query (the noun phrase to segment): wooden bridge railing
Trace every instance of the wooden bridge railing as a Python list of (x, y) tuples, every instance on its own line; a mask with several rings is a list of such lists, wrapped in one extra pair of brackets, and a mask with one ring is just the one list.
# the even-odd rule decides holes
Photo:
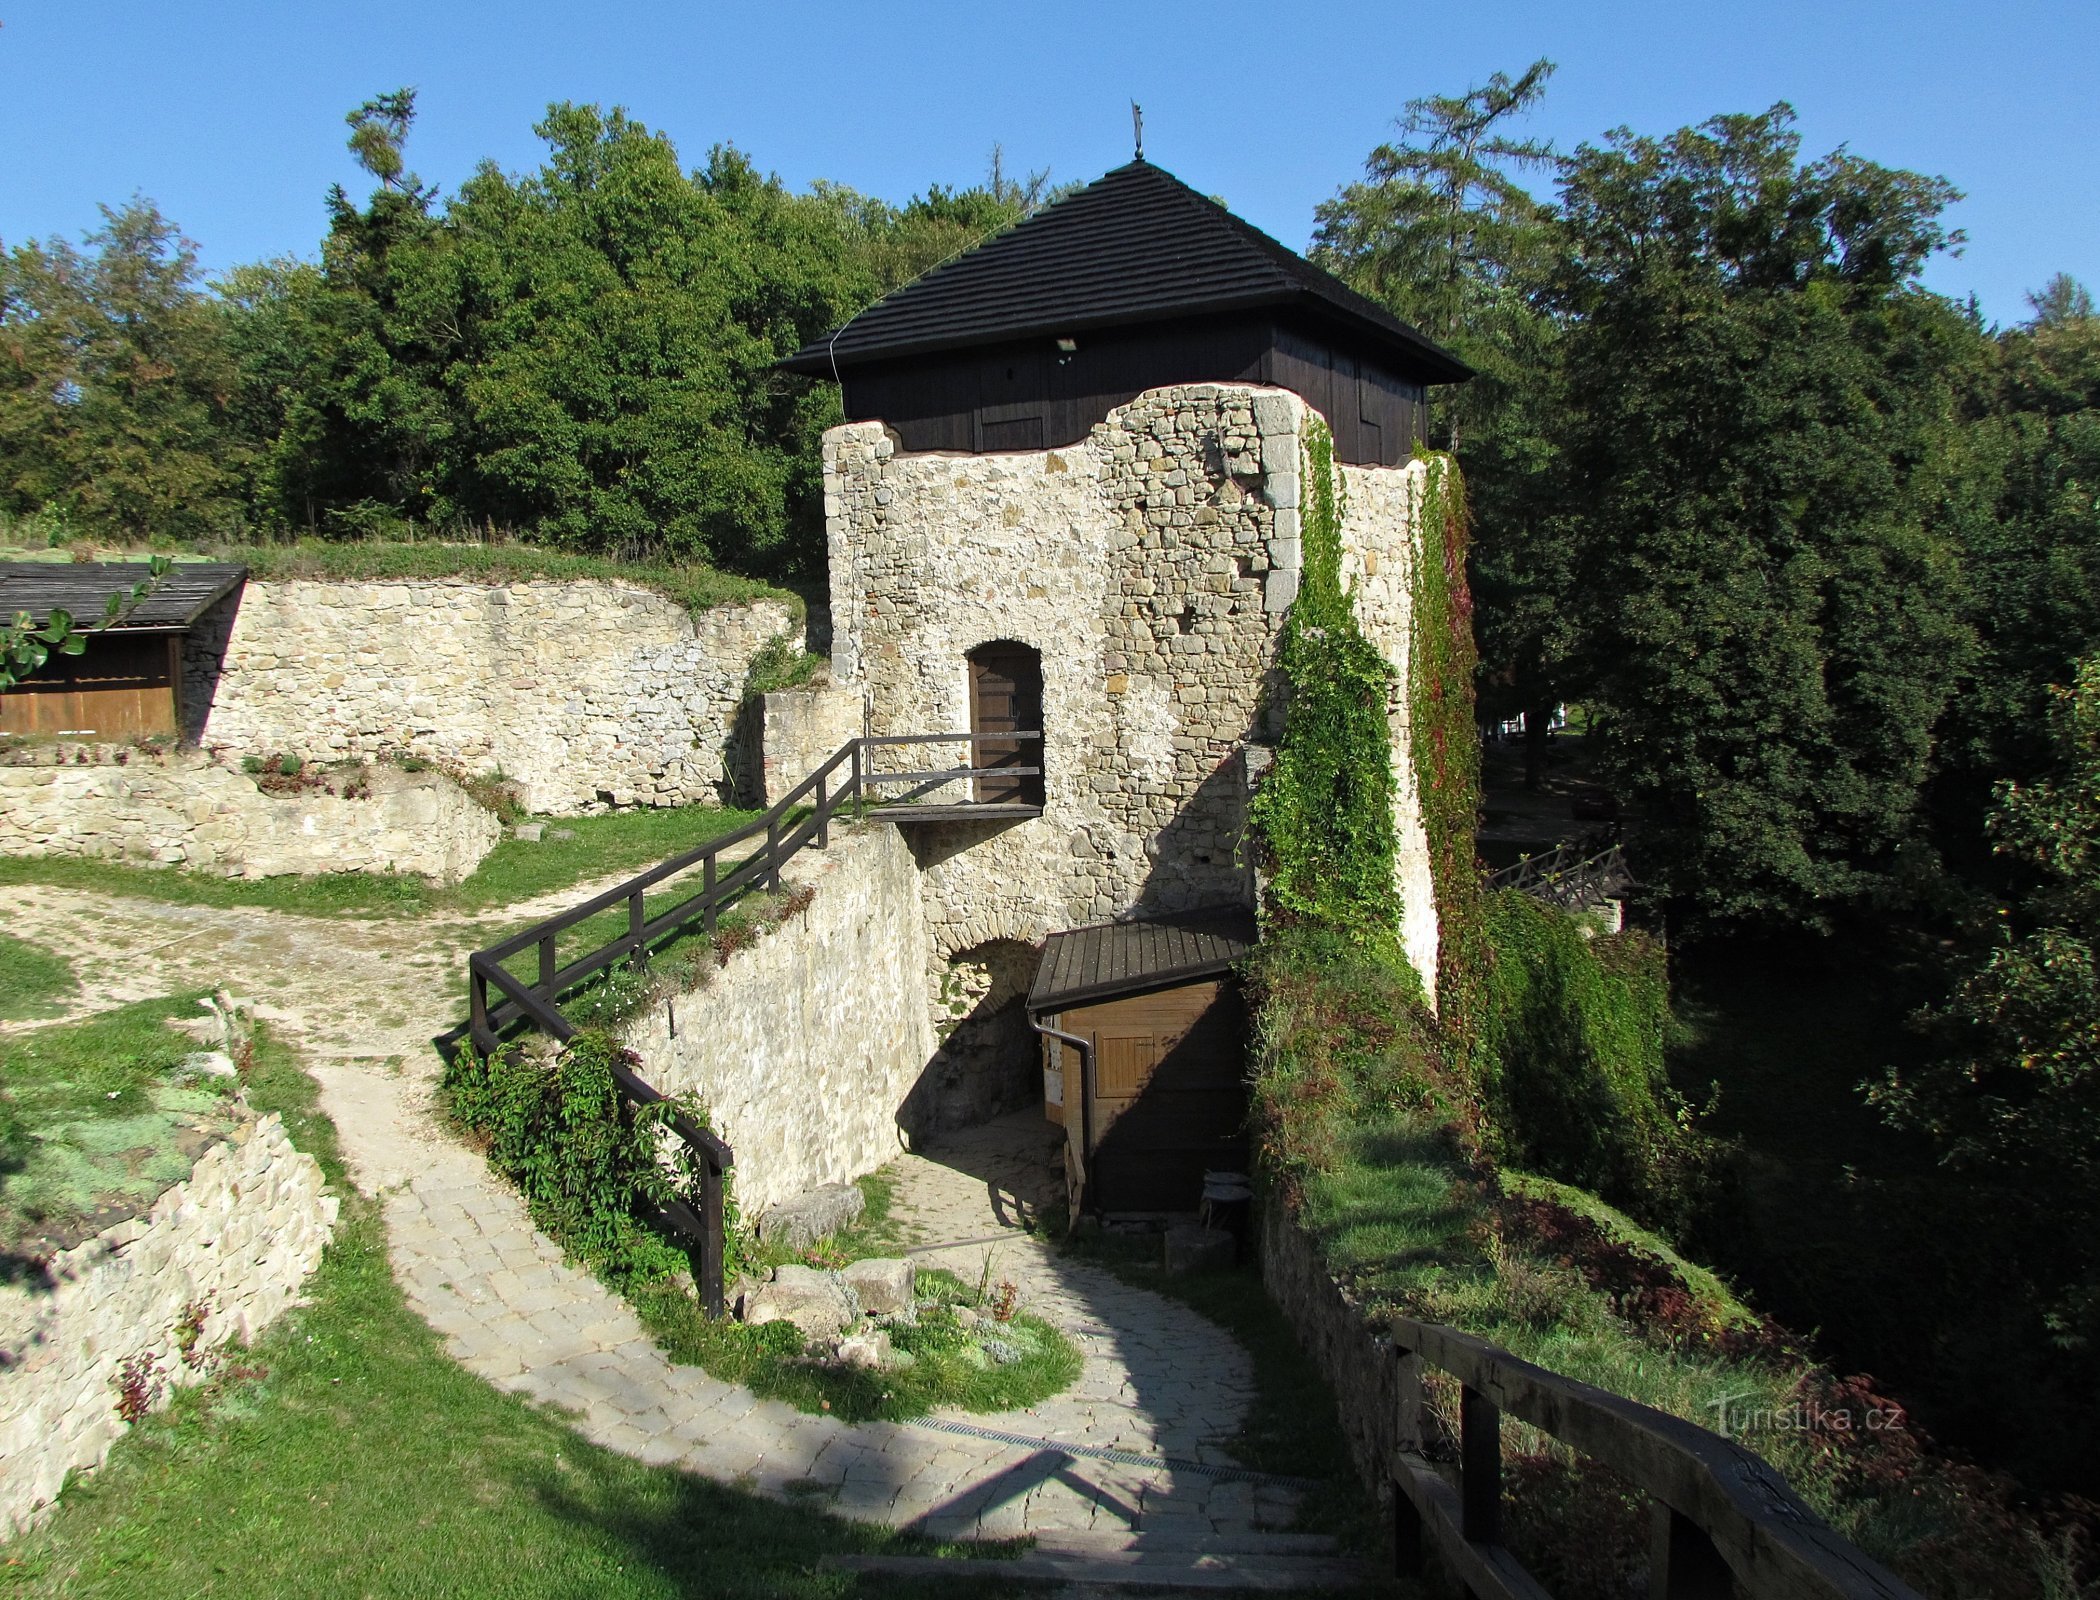
[[(803, 848), (828, 846), (831, 823), (843, 808), (858, 814), (881, 814), (880, 786), (897, 784), (935, 785), (978, 777), (1011, 778), (1039, 775), (1042, 769), (1008, 764), (897, 772), (875, 770), (876, 750), (930, 744), (1041, 741), (1040, 731), (985, 735), (968, 733), (888, 736), (850, 740), (757, 820), (672, 858), (469, 957), (469, 1039), (476, 1050), (493, 1053), (509, 1030), (526, 1024), (564, 1043), (578, 1031), (559, 1006), (563, 996), (622, 961), (645, 968), (653, 949), (698, 926), (711, 935), (722, 912), (754, 890), (778, 891), (783, 866)], [(722, 1311), (723, 1179), (734, 1160), (727, 1143), (678, 1112), (667, 1123), (694, 1155), (702, 1174), (701, 1210), (673, 1201), (663, 1219), (694, 1253), (696, 1278), (710, 1316)], [(563, 962), (559, 945), (562, 934), (624, 904), (625, 930)], [(649, 892), (698, 868), (700, 888), (652, 917), (646, 909)], [(612, 1074), (622, 1095), (636, 1106), (663, 1102), (667, 1097), (618, 1062)], [(531, 978), (518, 976), (505, 964), (528, 951), (536, 952), (536, 970)], [(948, 808), (913, 807), (921, 815), (931, 808), (967, 815), (968, 801)], [(755, 839), (758, 848), (731, 855)]]
[(1541, 901), (1571, 910), (1619, 895), (1636, 886), (1620, 843), (1601, 844), (1594, 839), (1563, 844), (1544, 855), (1526, 858), (1485, 878), (1486, 890), (1515, 889)]
[[(1652, 1514), (1648, 1595), (1657, 1600), (1919, 1600), (1913, 1589), (1840, 1537), (1796, 1496), (1776, 1470), (1749, 1449), (1687, 1421), (1536, 1366), (1474, 1336), (1397, 1315), (1388, 1322), (1400, 1364), (1398, 1449), (1392, 1461), (1396, 1559), (1402, 1573), (1417, 1572), (1431, 1547), (1475, 1600), (1551, 1600), (1502, 1542), (1501, 1419), (1507, 1413), (1616, 1471), (1650, 1498)], [(1425, 1364), (1455, 1377), (1462, 1387), (1457, 1483), (1451, 1483), (1421, 1455), (1421, 1371)]]

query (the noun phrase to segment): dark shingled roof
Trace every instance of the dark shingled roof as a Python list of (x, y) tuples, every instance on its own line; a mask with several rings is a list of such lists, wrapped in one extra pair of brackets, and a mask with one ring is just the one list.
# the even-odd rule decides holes
[[(64, 609), (83, 625), (99, 624), (110, 596), (127, 593), (149, 574), (147, 563), (108, 563), (0, 562), (0, 617), (26, 611), (41, 625), (54, 608)], [(186, 630), (213, 604), (242, 583), (248, 569), (238, 564), (179, 562), (110, 630), (128, 632), (168, 632)]]
[(1242, 906), (1174, 913), (1071, 930), (1049, 937), (1026, 1005), (1029, 1011), (1039, 1013), (1111, 996), (1167, 987), (1223, 973), (1250, 950), (1257, 936), (1253, 913)]
[(813, 342), (779, 365), (819, 376), (862, 363), (1013, 340), (1197, 315), (1268, 308), (1306, 313), (1384, 351), (1407, 376), (1457, 383), (1472, 375), (1463, 362), (1334, 277), (1155, 166), (1140, 160), (1119, 168), (897, 290), (849, 321), (829, 339)]

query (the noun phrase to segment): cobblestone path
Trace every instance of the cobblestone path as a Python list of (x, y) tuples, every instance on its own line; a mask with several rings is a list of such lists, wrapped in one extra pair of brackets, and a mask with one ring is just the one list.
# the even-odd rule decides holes
[(189, 988), (233, 987), (303, 1050), (359, 1188), (382, 1197), (395, 1273), (409, 1299), (464, 1365), (500, 1387), (568, 1411), (585, 1437), (653, 1464), (674, 1465), (759, 1493), (954, 1536), (1088, 1529), (1240, 1533), (1289, 1523), (1298, 1486), (1238, 1469), (1223, 1449), (1252, 1397), (1251, 1364), (1229, 1336), (1177, 1303), (1056, 1255), (1029, 1230), (1038, 1210), (1057, 1204), (1047, 1175), (1057, 1132), (1028, 1112), (898, 1159), (896, 1210), (922, 1263), (1015, 1281), (1025, 1305), (1072, 1336), (1085, 1357), (1077, 1385), (1031, 1409), (990, 1416), (950, 1413), (906, 1423), (847, 1424), (806, 1414), (666, 1360), (625, 1303), (534, 1230), (517, 1195), (439, 1125), (429, 1103), (439, 1066), (430, 1042), (462, 1013), (464, 955), (482, 930), (465, 921), (312, 919), (268, 910), (176, 906), (77, 891), (39, 888), (18, 900), (10, 930), (66, 955), (94, 1008)]

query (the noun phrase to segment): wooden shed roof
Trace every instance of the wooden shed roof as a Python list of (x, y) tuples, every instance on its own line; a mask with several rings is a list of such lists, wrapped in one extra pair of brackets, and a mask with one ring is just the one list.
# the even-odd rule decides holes
[(1026, 1006), (1037, 1014), (1116, 995), (1167, 987), (1225, 972), (1251, 949), (1257, 936), (1253, 913), (1242, 906), (1174, 913), (1071, 930), (1049, 937)]
[(1434, 383), (1462, 381), (1473, 374), (1464, 362), (1347, 285), (1164, 171), (1140, 159), (1107, 174), (901, 288), (780, 364), (786, 369), (821, 376), (868, 362), (1107, 327), (1262, 308), (1307, 314), (1357, 343), (1375, 347), (1411, 376)]
[[(83, 625), (99, 623), (110, 596), (127, 593), (149, 573), (145, 562), (0, 562), (0, 617), (26, 611), (41, 625), (54, 609), (64, 609)], [(239, 564), (183, 562), (175, 564), (110, 630), (130, 633), (183, 631), (245, 579), (247, 568)]]

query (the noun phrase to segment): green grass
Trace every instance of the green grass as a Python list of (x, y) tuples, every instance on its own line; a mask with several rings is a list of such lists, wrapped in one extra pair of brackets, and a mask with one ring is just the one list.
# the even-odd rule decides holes
[[(715, 607), (771, 600), (789, 606), (798, 621), (804, 613), (804, 601), (792, 591), (699, 564), (639, 562), (555, 551), (530, 545), (384, 541), (375, 539), (232, 545), (201, 553), (174, 553), (175, 560), (217, 560), (245, 564), (255, 579), (336, 581), (467, 578), (495, 585), (532, 581), (600, 580), (653, 589), (696, 614)], [(70, 549), (0, 549), (0, 560), (71, 560)], [(166, 552), (99, 547), (101, 559), (121, 560)]]
[(61, 1015), (66, 1008), (63, 1002), (77, 992), (77, 983), (66, 960), (39, 945), (0, 932), (0, 1020), (27, 1020)]
[[(956, 1317), (957, 1308), (981, 1309), (977, 1287), (937, 1269), (922, 1269), (917, 1277), (920, 1305), (914, 1325), (891, 1326), (892, 1349), (910, 1354), (910, 1365), (883, 1369), (848, 1368), (807, 1360), (801, 1335), (787, 1322), (752, 1326), (730, 1320), (709, 1320), (685, 1293), (670, 1287), (636, 1294), (636, 1306), (659, 1343), (674, 1360), (698, 1365), (716, 1378), (745, 1385), (758, 1394), (846, 1421), (904, 1420), (942, 1407), (984, 1413), (1027, 1407), (1072, 1385), (1082, 1369), (1080, 1353), (1060, 1331), (1024, 1310), (999, 1324), (986, 1309), (979, 1327), (967, 1330)], [(1004, 1363), (994, 1357), (995, 1339), (1013, 1355)]]
[(759, 812), (709, 806), (611, 812), (569, 819), (547, 818), (548, 830), (569, 829), (574, 837), (528, 842), (505, 836), (467, 879), (449, 889), (408, 874), (346, 873), (236, 880), (178, 869), (156, 869), (96, 860), (49, 858), (0, 860), (0, 887), (52, 886), (212, 907), (258, 907), (314, 916), (414, 916), (451, 911), (475, 916), (599, 877), (639, 870), (752, 821)]
[(16, 1124), (13, 1159), (0, 1164), (0, 1243), (11, 1251), (38, 1254), (78, 1242), (77, 1236), (142, 1209), (167, 1188), (184, 1179), (203, 1148), (233, 1127), (232, 1080), (187, 1074), (181, 1063), (201, 1046), (164, 1024), (170, 1016), (197, 1016), (196, 996), (143, 1001), (78, 1022), (33, 1031), (0, 1041), (0, 1073)]
[[(11, 1541), (0, 1564), (0, 1594), (162, 1600), (201, 1596), (297, 1595), (320, 1600), (517, 1596), (523, 1600), (687, 1596), (904, 1596), (912, 1587), (819, 1569), (825, 1555), (849, 1552), (932, 1554), (946, 1547), (747, 1495), (674, 1470), (652, 1468), (585, 1442), (557, 1417), (498, 1392), (457, 1365), (404, 1302), (386, 1262), (383, 1224), (376, 1202), (349, 1194), (335, 1242), (308, 1287), (311, 1305), (290, 1313), (214, 1377), (120, 1439), (104, 1468), (71, 1484), (45, 1527)], [(299, 1148), (314, 1153), (341, 1189), (333, 1131), (294, 1055), (261, 1031), (248, 1089), (259, 1110), (279, 1111)], [(941, 1593), (986, 1598), (1021, 1588), (992, 1569), (985, 1578), (948, 1580)]]

